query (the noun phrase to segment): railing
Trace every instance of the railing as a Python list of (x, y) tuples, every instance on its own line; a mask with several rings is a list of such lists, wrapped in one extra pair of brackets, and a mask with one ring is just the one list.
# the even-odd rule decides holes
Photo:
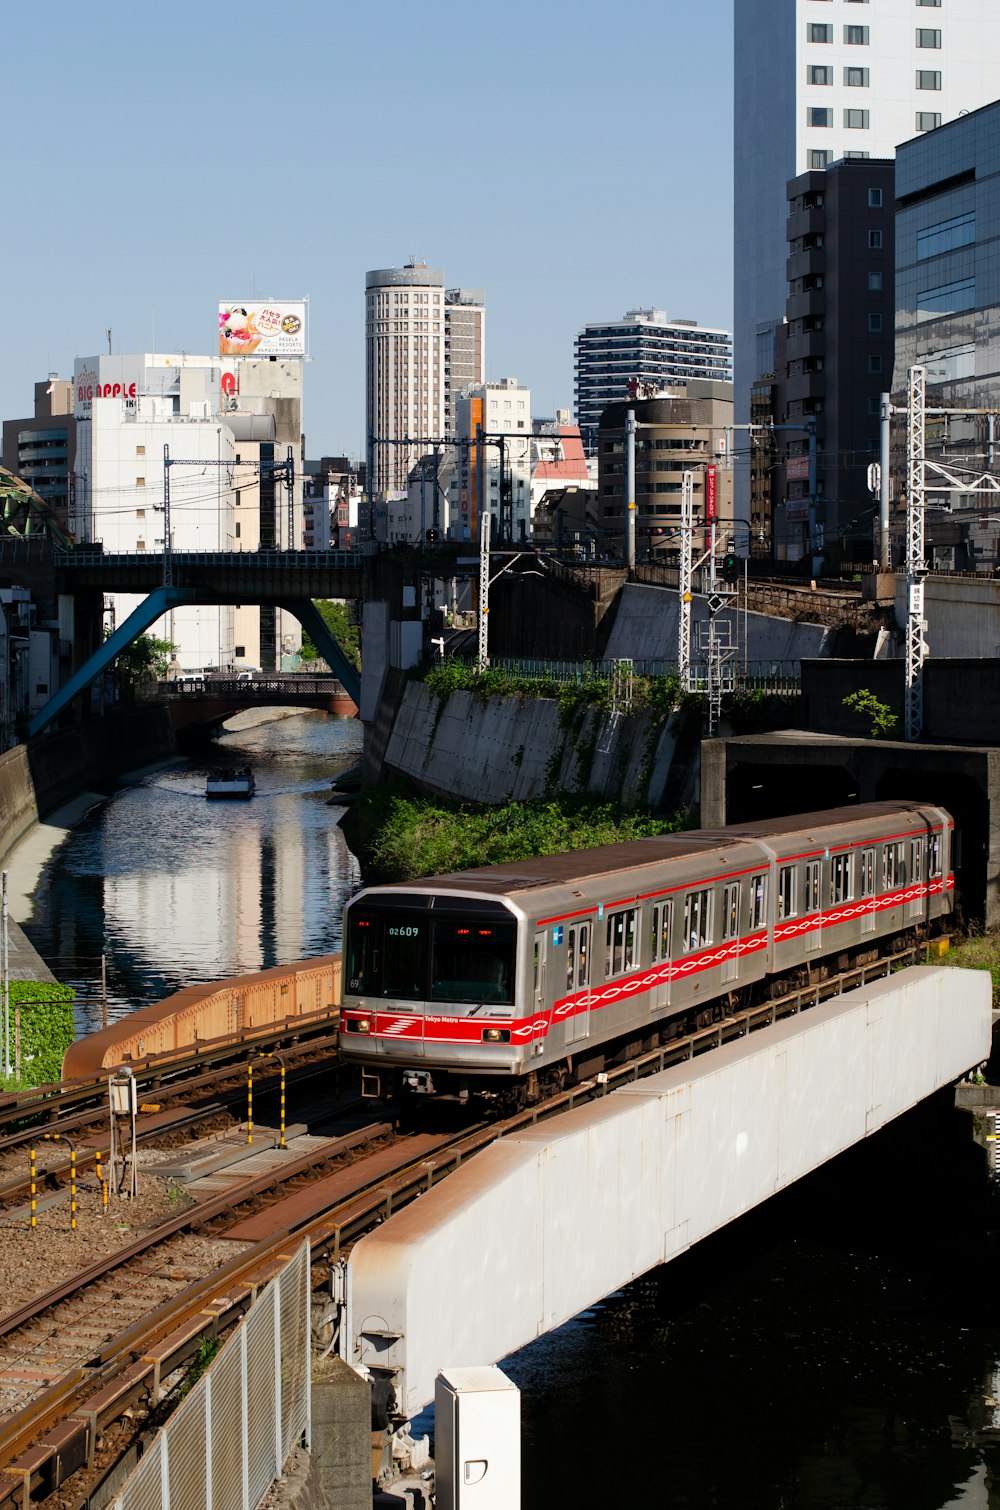
[(279, 1477), (293, 1448), (310, 1434), (310, 1270), (308, 1242), (304, 1244), (282, 1272), (262, 1293), (245, 1319), (158, 1434), (114, 1500), (111, 1510), (208, 1510), (209, 1506), (238, 1510), (255, 1510)]
[(189, 676), (155, 682), (148, 693), (149, 699), (160, 700), (166, 697), (180, 697), (201, 696), (223, 698), (247, 698), (280, 696), (334, 696), (344, 693), (343, 685), (334, 675), (316, 676), (286, 673), (281, 675), (244, 678), (217, 676)]
[[(366, 552), (335, 550), (287, 550), (266, 548), (260, 549), (221, 551), (173, 551), (170, 558), (174, 566), (213, 566), (228, 567), (241, 566), (308, 569), (338, 569), (359, 568)], [(55, 563), (61, 568), (69, 569), (135, 566), (159, 566), (163, 559), (163, 551), (113, 552), (76, 548), (72, 550), (53, 552)]]
[[(618, 673), (619, 662), (612, 660), (588, 662), (556, 660), (503, 658), (490, 657), (489, 670), (514, 677), (565, 684), (580, 684), (593, 681), (613, 682)], [(728, 661), (723, 668), (725, 681), (738, 691), (763, 690), (781, 694), (798, 692), (801, 680), (801, 669), (799, 660), (757, 660), (744, 662)], [(674, 661), (633, 659), (631, 663), (633, 676), (678, 676), (678, 665)], [(707, 668), (694, 660), (691, 670), (693, 681), (707, 677)]]

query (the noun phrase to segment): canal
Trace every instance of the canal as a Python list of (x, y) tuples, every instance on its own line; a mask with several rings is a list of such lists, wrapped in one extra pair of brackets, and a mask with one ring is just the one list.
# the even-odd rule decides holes
[[(994, 1196), (965, 1121), (943, 1095), (691, 1252), (618, 1293), (503, 1364), (522, 1390), (525, 1510), (617, 1510), (618, 1506), (743, 1510), (1000, 1510), (1000, 1316)], [(190, 983), (248, 971), (340, 948), (340, 909), (360, 878), (328, 800), (331, 779), (360, 756), (360, 727), (311, 713), (224, 736), (208, 761), (184, 763), (137, 778), (89, 813), (58, 852), (42, 881), (28, 935), (58, 975), (81, 990), (80, 1028), (99, 1021), (99, 957), (106, 954), (111, 1017)], [(206, 769), (221, 762), (253, 766), (259, 794), (247, 804), (207, 804), (203, 794)]]

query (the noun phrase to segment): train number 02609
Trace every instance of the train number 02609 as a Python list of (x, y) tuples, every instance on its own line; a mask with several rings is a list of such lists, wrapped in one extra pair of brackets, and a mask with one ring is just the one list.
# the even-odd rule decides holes
[(413, 925), (409, 926), (392, 926), (388, 927), (387, 932), (389, 937), (410, 938), (414, 938), (418, 937), (420, 932), (419, 926)]

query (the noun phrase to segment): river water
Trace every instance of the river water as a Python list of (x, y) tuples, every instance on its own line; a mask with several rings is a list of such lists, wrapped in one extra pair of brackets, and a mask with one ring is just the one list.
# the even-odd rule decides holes
[[(1000, 1510), (1000, 1258), (992, 1190), (964, 1119), (942, 1095), (764, 1207), (504, 1362), (522, 1391), (524, 1510), (713, 1507), (740, 1510)], [(340, 948), (342, 904), (358, 884), (358, 871), (327, 801), (332, 776), (358, 759), (361, 732), (354, 722), (304, 715), (224, 737), (209, 761), (169, 767), (126, 784), (72, 831), (42, 881), (29, 936), (60, 978), (79, 987), (81, 1029), (99, 1020), (97, 959), (106, 953), (111, 1016), (195, 982), (245, 972)], [(254, 766), (259, 794), (248, 804), (205, 803), (205, 770), (223, 761)]]

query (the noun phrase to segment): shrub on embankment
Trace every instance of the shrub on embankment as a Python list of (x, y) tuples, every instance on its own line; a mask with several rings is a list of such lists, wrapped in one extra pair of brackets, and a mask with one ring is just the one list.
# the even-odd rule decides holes
[(22, 1090), (60, 1081), (64, 1054), (75, 1037), (73, 1014), (74, 991), (69, 987), (52, 981), (11, 980), (9, 984), (9, 1021), (11, 1040), (10, 1058), (12, 1066), (19, 1057), (21, 1076), (0, 1074), (0, 1086), (5, 1090)]
[(367, 789), (352, 810), (346, 828), (368, 882), (393, 882), (491, 864), (523, 860), (539, 855), (567, 852), (677, 831), (689, 825), (688, 814), (657, 815), (645, 809), (624, 810), (609, 803), (574, 794), (487, 807), (458, 804), (412, 794), (395, 783)]

